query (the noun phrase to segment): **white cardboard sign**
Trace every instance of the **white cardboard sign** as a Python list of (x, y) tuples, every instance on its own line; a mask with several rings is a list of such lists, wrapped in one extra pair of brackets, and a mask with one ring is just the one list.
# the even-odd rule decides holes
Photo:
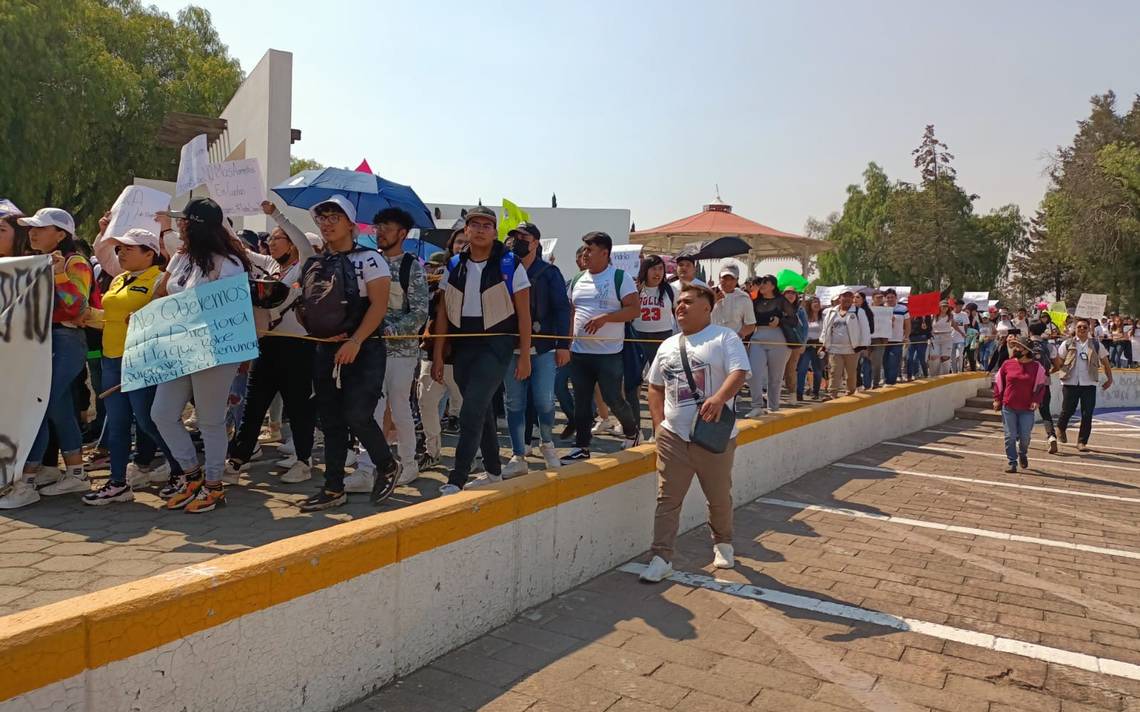
[(628, 275), (632, 277), (636, 277), (638, 273), (640, 265), (640, 254), (644, 245), (637, 244), (635, 245), (618, 245), (614, 246), (611, 255), (611, 260), (615, 268), (623, 270)]
[(261, 210), (260, 203), (265, 200), (266, 192), (257, 158), (208, 165), (206, 169), (206, 182), (211, 196), (219, 205), (227, 216), (231, 217), (260, 214)]
[(208, 164), (208, 146), (206, 134), (199, 134), (184, 145), (181, 150), (176, 186), (176, 195), (182, 195), (188, 193), (206, 182), (206, 168)]
[(127, 186), (119, 195), (112, 207), (110, 221), (105, 232), (106, 237), (120, 237), (133, 228), (146, 229), (156, 235), (160, 234), (161, 228), (154, 218), (155, 213), (169, 210), (170, 196), (164, 192), (143, 186)]
[(976, 291), (978, 292), (964, 292), (962, 298), (963, 304), (967, 304), (972, 303), (976, 304), (979, 308), (983, 308), (987, 306), (989, 301), (989, 292)]
[(870, 308), (874, 316), (875, 327), (872, 333), (872, 338), (891, 338), (892, 334), (894, 316), (892, 307), (886, 306), (872, 306)]
[(1107, 303), (1107, 295), (1103, 294), (1097, 294), (1085, 293), (1080, 296), (1075, 312), (1076, 317), (1094, 318), (1098, 319), (1105, 315)]

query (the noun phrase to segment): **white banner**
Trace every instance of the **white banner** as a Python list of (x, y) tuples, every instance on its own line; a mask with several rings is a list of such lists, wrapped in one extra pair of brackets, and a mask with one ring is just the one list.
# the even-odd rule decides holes
[(543, 259), (550, 263), (550, 259), (554, 254), (555, 249), (558, 242), (558, 238), (548, 238), (539, 240), (542, 250)]
[(615, 268), (623, 270), (628, 275), (633, 278), (636, 278), (640, 265), (640, 254), (644, 245), (637, 244), (635, 245), (618, 245), (614, 246), (611, 255), (611, 260)]
[(105, 235), (109, 237), (122, 237), (129, 229), (136, 228), (146, 229), (158, 236), (162, 230), (154, 218), (155, 213), (169, 210), (170, 196), (160, 191), (142, 186), (128, 186), (122, 192), (112, 206), (110, 220)]
[(1098, 294), (1084, 293), (1080, 297), (1074, 314), (1078, 317), (1094, 318), (1098, 319), (1105, 315), (1107, 303), (1107, 295), (1103, 294)]
[(875, 324), (872, 333), (872, 338), (891, 338), (893, 325), (893, 307), (885, 306), (880, 307), (872, 306), (870, 308), (873, 315)]
[(822, 308), (826, 309), (831, 306), (831, 302), (843, 291), (843, 285), (827, 286), (823, 286), (817, 285), (814, 294), (820, 300)]
[(261, 214), (260, 203), (266, 199), (266, 188), (261, 175), (258, 159), (246, 159), (207, 165), (206, 171), (206, 182), (211, 196), (219, 205), (227, 217)]
[(962, 298), (963, 304), (973, 303), (980, 308), (985, 308), (989, 302), (989, 292), (964, 292)]
[(45, 413), (49, 397), (51, 374), (51, 319), (54, 303), (54, 279), (51, 257), (46, 255), (14, 258), (0, 258), (0, 340), (4, 369), (0, 377), (0, 461), (0, 488), (5, 487), (19, 477)]
[(184, 145), (181, 150), (176, 186), (176, 195), (185, 195), (206, 182), (206, 168), (208, 164), (208, 140), (206, 134), (199, 134)]

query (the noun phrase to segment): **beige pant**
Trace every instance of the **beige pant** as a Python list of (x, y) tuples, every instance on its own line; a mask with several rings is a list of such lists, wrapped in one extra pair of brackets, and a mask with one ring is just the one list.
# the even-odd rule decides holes
[(784, 373), (784, 386), (786, 391), (794, 397), (797, 391), (797, 368), (800, 357), (804, 352), (805, 348), (803, 345), (789, 349), (789, 357), (785, 366)]
[(849, 395), (854, 395), (857, 391), (857, 384), (858, 354), (833, 354), (829, 355), (830, 374), (829, 391), (832, 397), (837, 397), (840, 389), (840, 382), (845, 376), (845, 386)]
[(658, 429), (656, 436), (658, 480), (658, 495), (654, 526), (653, 553), (671, 562), (678, 529), (682, 503), (695, 473), (708, 503), (708, 516), (714, 543), (731, 543), (733, 534), (733, 512), (731, 490), (731, 482), (735, 443), (731, 443), (724, 453), (716, 454), (684, 440), (664, 427)]

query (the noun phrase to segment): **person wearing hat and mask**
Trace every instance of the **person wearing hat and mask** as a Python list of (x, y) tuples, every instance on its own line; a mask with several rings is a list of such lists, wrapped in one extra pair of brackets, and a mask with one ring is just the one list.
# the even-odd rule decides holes
[(695, 253), (687, 251), (684, 251), (676, 256), (676, 272), (673, 281), (679, 285), (685, 283), (692, 283), (707, 287), (708, 285), (697, 276)]
[(1030, 344), (1020, 336), (1008, 336), (1006, 344), (1011, 357), (1002, 363), (996, 372), (993, 385), (994, 409), (1001, 411), (1008, 464), (1006, 472), (1012, 474), (1029, 466), (1027, 456), (1036, 412), (1048, 383), (1047, 372), (1034, 356)]
[(854, 395), (857, 391), (857, 374), (859, 354), (870, 346), (871, 329), (863, 310), (854, 307), (854, 292), (846, 288), (839, 296), (839, 304), (827, 312), (822, 331), (822, 342), (829, 359), (830, 369), (829, 391), (832, 398), (839, 397), (840, 381), (844, 382), (848, 395)]
[[(31, 504), (39, 500), (40, 494), (53, 495), (88, 491), (90, 487), (84, 468), (82, 456), (82, 436), (76, 411), (72, 385), (85, 366), (87, 347), (82, 324), (91, 305), (94, 277), (91, 265), (76, 248), (74, 220), (69, 213), (59, 208), (50, 207), (39, 210), (33, 217), (18, 218), (18, 224), (27, 228), (30, 247), (34, 253), (50, 256), (54, 281), (54, 296), (51, 320), (51, 379), (46, 410), (24, 466), (23, 477), (0, 489), (0, 509), (11, 509)], [(48, 446), (49, 428), (54, 431), (66, 468), (49, 482), (41, 464)]]
[(742, 342), (746, 343), (756, 329), (756, 320), (751, 297), (747, 292), (739, 288), (739, 267), (734, 264), (726, 264), (721, 267), (719, 277), (719, 285), (722, 296), (716, 303), (712, 312), (712, 323), (729, 328), (738, 335)]
[(560, 271), (542, 259), (541, 231), (533, 222), (522, 222), (508, 233), (508, 244), (526, 270), (531, 285), (529, 292), (533, 335), (559, 337), (533, 339), (531, 350), (531, 375), (523, 381), (514, 377), (518, 354), (512, 356), (504, 378), (506, 415), (512, 448), (512, 458), (503, 469), (502, 476), (508, 478), (526, 474), (528, 467), (525, 457), (529, 447), (527, 415), (529, 401), (539, 428), (540, 438), (539, 448), (548, 471), (562, 466), (553, 441), (553, 430), (555, 419), (555, 377), (557, 368), (570, 363), (570, 305), (566, 291), (566, 282)]

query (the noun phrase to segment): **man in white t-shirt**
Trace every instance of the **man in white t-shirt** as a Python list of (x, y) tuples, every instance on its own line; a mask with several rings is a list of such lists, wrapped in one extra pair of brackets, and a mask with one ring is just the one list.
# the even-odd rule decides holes
[(610, 260), (613, 239), (605, 232), (590, 232), (581, 239), (587, 249), (585, 256), (587, 268), (572, 279), (568, 287), (571, 310), (572, 337), (570, 367), (575, 399), (575, 447), (561, 461), (565, 464), (590, 459), (591, 427), (593, 419), (592, 396), (596, 386), (600, 389), (602, 398), (621, 425), (624, 438), (621, 449), (637, 446), (641, 438), (639, 423), (623, 392), (624, 363), (622, 351), (624, 346), (625, 322), (631, 321), (639, 314), (639, 298), (634, 277), (614, 268)]
[(885, 305), (892, 308), (892, 331), (889, 344), (885, 347), (883, 362), (883, 375), (885, 382), (889, 385), (896, 384), (900, 376), (904, 345), (909, 339), (911, 322), (908, 311), (907, 306), (898, 302), (898, 296), (896, 290), (888, 287), (884, 292)]
[(1112, 369), (1106, 350), (1091, 334), (1090, 321), (1082, 317), (1076, 320), (1076, 336), (1065, 340), (1058, 349), (1057, 355), (1061, 362), (1060, 371), (1062, 386), (1062, 405), (1057, 425), (1057, 436), (1061, 443), (1067, 443), (1067, 428), (1079, 402), (1081, 417), (1078, 438), (1078, 451), (1087, 452), (1099, 381), (1099, 370), (1102, 366), (1107, 377), (1101, 388), (1106, 390), (1113, 385)]
[(696, 261), (692, 252), (683, 252), (676, 257), (676, 271), (673, 282), (678, 292), (681, 283), (694, 283), (704, 287), (708, 285), (697, 276), (696, 267)]
[(342, 341), (317, 343), (314, 364), (314, 393), (325, 441), (325, 484), (320, 491), (300, 503), (301, 511), (315, 511), (343, 505), (346, 501), (344, 470), (350, 434), (358, 439), (375, 464), (376, 472), (372, 501), (379, 502), (387, 498), (395, 487), (398, 467), (374, 412), (382, 395), (386, 361), (385, 345), (380, 338), (380, 330), (388, 308), (391, 278), (387, 262), (376, 250), (356, 248), (356, 214), (354, 206), (342, 196), (336, 195), (310, 209), (327, 245), (327, 259), (346, 255), (356, 274), (359, 299), (367, 299), (368, 306), (357, 328)]
[(739, 268), (732, 264), (721, 267), (719, 278), (719, 284), (723, 297), (717, 301), (712, 313), (712, 323), (729, 328), (744, 342), (756, 329), (755, 311), (750, 296), (738, 287), (739, 275)]
[[(672, 573), (671, 561), (679, 524), (682, 503), (695, 474), (708, 502), (709, 520), (714, 542), (714, 567), (731, 569), (734, 564), (731, 482), (735, 445), (733, 439), (723, 453), (715, 453), (691, 441), (691, 433), (698, 417), (712, 423), (722, 418), (725, 406), (735, 412), (735, 398), (750, 374), (750, 362), (742, 341), (730, 328), (709, 323), (716, 296), (706, 287), (687, 283), (678, 295), (677, 318), (682, 333), (671, 337), (662, 344), (649, 370), (649, 404), (657, 446), (658, 492), (651, 560), (641, 576), (644, 581), (658, 582)], [(685, 348), (684, 361), (681, 352), (682, 342)]]
[(952, 321), (955, 326), (952, 330), (952, 346), (950, 362), (951, 372), (958, 373), (964, 370), (965, 333), (970, 320), (968, 314), (963, 309), (963, 304), (961, 300), (955, 300), (952, 315)]

